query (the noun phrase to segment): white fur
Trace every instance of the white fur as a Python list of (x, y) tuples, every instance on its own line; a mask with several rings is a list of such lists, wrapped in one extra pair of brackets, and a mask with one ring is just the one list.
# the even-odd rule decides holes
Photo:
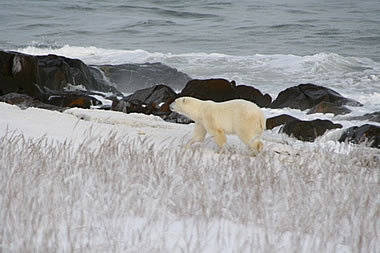
[(201, 142), (204, 140), (206, 133), (209, 133), (220, 148), (225, 144), (226, 140), (225, 134), (234, 134), (238, 135), (242, 142), (246, 144), (252, 151), (253, 155), (257, 155), (263, 148), (263, 144), (260, 140), (262, 134), (266, 127), (266, 121), (264, 115), (260, 109), (256, 104), (245, 100), (239, 99), (218, 103), (209, 100), (205, 101), (190, 97), (179, 97), (170, 106), (171, 109), (190, 118), (195, 121), (194, 133), (192, 138), (187, 145), (188, 146), (196, 142)]

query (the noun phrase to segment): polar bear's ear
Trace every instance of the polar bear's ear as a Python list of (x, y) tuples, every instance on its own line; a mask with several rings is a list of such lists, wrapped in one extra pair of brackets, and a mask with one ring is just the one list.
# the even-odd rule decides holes
[(186, 98), (183, 98), (182, 102), (185, 104), (187, 102)]

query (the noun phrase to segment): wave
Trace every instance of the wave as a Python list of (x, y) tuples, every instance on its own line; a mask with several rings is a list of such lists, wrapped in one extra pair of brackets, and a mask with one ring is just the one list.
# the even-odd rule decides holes
[(363, 71), (369, 69), (379, 68), (380, 64), (368, 58), (343, 56), (335, 53), (319, 53), (312, 55), (301, 56), (288, 54), (275, 54), (271, 55), (257, 54), (243, 56), (239, 56), (216, 53), (205, 53), (201, 52), (174, 54), (170, 53), (153, 52), (149, 52), (142, 49), (131, 50), (109, 49), (100, 48), (92, 46), (86, 47), (64, 45), (60, 47), (55, 46), (40, 45), (35, 43), (31, 46), (16, 49), (16, 51), (34, 55), (54, 54), (81, 59), (89, 64), (112, 64), (135, 63), (143, 63), (156, 61), (180, 60), (178, 59), (186, 60), (190, 63), (197, 63), (202, 62), (209, 63), (223, 61), (234, 64), (238, 63), (265, 64), (266, 66), (271, 65), (276, 68), (281, 68), (285, 71), (292, 72), (297, 68), (300, 69), (311, 68), (314, 72), (327, 71)]

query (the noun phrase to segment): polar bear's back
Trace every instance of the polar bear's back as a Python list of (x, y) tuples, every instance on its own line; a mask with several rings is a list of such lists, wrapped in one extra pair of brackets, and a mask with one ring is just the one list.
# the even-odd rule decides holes
[(203, 103), (207, 104), (208, 112), (212, 113), (212, 117), (218, 121), (223, 127), (227, 133), (231, 132), (232, 133), (237, 131), (236, 127), (244, 127), (240, 125), (243, 122), (250, 125), (255, 128), (265, 130), (266, 126), (265, 116), (259, 107), (255, 104), (251, 102), (241, 99), (236, 99), (234, 100), (230, 100), (225, 102), (221, 102), (217, 103), (212, 101), (203, 101)]

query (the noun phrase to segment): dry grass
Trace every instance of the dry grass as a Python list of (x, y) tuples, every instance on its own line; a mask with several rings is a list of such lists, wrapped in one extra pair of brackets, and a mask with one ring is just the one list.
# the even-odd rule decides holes
[(146, 139), (119, 140), (112, 134), (106, 141), (89, 138), (76, 151), (70, 143), (51, 143), (45, 138), (37, 140), (26, 139), (21, 135), (7, 133), (0, 140), (0, 252), (233, 252), (379, 252), (379, 216), (380, 212), (379, 185), (380, 158), (377, 149), (355, 148), (347, 155), (335, 153), (318, 145), (313, 151), (296, 156), (282, 155), (265, 150), (255, 159), (228, 151), (223, 154), (205, 154), (201, 148), (190, 150), (169, 147), (157, 148)]

